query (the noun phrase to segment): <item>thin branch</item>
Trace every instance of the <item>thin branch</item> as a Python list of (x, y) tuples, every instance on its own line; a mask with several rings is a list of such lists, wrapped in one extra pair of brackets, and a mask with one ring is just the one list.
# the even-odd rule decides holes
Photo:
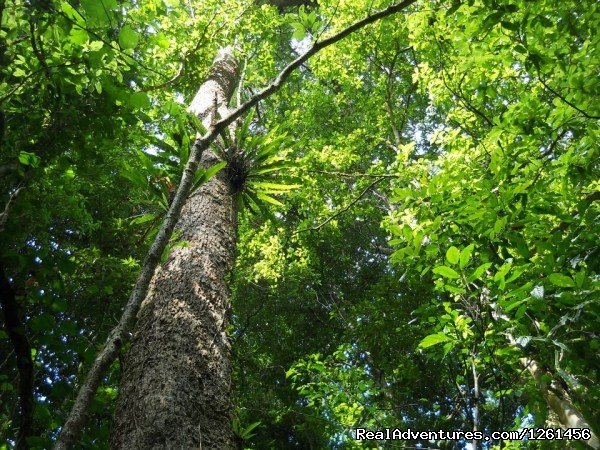
[(316, 173), (343, 177), (350, 178), (357, 178), (361, 177), (370, 178), (397, 178), (400, 176), (393, 174), (379, 174), (357, 173), (349, 173), (332, 171), (312, 170), (307, 170), (304, 172), (312, 173)]
[(4, 228), (8, 219), (10, 209), (13, 205), (21, 193), (24, 189), (24, 185), (20, 185), (10, 196), (6, 204), (2, 213), (0, 213), (0, 233), (4, 232)]
[(321, 50), (341, 40), (352, 33), (372, 23), (401, 11), (416, 2), (416, 0), (405, 0), (373, 14), (349, 26), (340, 32), (315, 44), (304, 54), (294, 60), (280, 72), (273, 82), (243, 104), (232, 110), (223, 118), (210, 127), (203, 137), (196, 139), (182, 175), (182, 178), (172, 203), (142, 265), (141, 271), (118, 324), (111, 332), (104, 346), (94, 361), (80, 389), (68, 418), (60, 433), (55, 446), (55, 450), (65, 450), (73, 446), (78, 440), (87, 421), (88, 410), (104, 374), (120, 353), (121, 348), (130, 338), (129, 330), (133, 327), (141, 304), (146, 295), (155, 270), (172, 234), (186, 200), (193, 186), (193, 180), (203, 153), (228, 126), (264, 99), (269, 97), (279, 90), (295, 69)]
[(374, 181), (367, 187), (355, 198), (351, 201), (345, 206), (338, 210), (321, 223), (317, 225), (295, 231), (293, 235), (308, 231), (316, 231), (322, 228), (328, 223), (348, 210), (367, 194), (370, 190), (380, 182), (386, 178), (384, 177), (380, 177)]
[(44, 54), (43, 49), (40, 44), (38, 48), (37, 39), (35, 33), (35, 25), (33, 21), (30, 21), (29, 24), (30, 35), (30, 39), (33, 51), (36, 57), (40, 63), (48, 80), (52, 81), (51, 73)]
[(542, 158), (544, 158), (550, 155), (551, 155), (559, 141), (570, 131), (567, 127), (566, 129), (561, 132), (557, 136), (544, 152), (541, 155)]
[(542, 77), (538, 68), (538, 78), (545, 89), (546, 89), (562, 101), (580, 113), (585, 117), (589, 119), (600, 119), (600, 116), (596, 115), (592, 115), (583, 110), (568, 100), (562, 95), (548, 85)]
[(231, 343), (231, 346), (234, 347), (237, 343), (245, 334), (252, 324), (252, 319), (259, 314), (266, 304), (267, 300), (263, 301), (252, 313), (247, 316), (243, 327), (238, 331), (237, 331), (235, 336)]

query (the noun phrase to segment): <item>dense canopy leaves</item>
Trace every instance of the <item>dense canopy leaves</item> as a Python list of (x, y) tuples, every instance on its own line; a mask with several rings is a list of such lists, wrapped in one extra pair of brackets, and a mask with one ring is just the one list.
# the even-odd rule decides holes
[[(235, 271), (231, 274), (234, 381), (234, 432), (248, 448), (358, 448), (373, 446), (353, 439), (356, 427), (503, 431), (530, 426), (560, 427), (560, 417), (548, 407), (547, 392), (564, 392), (597, 434), (600, 430), (599, 350), (600, 318), (600, 157), (600, 10), (596, 1), (471, 0), (463, 2), (421, 0), (404, 11), (365, 27), (315, 55), (294, 72), (281, 91), (259, 103), (231, 135), (220, 138), (213, 147), (225, 160), (238, 149), (248, 176), (240, 186), (239, 238)], [(185, 111), (218, 49), (232, 44), (244, 70), (233, 103), (240, 104), (273, 80), (282, 68), (317, 41), (392, 3), (388, 1), (324, 0), (297, 7), (298, 2), (216, 1), (0, 0), (0, 281), (3, 316), (0, 344), (0, 448), (13, 448), (26, 425), (28, 448), (50, 448), (70, 409), (75, 394), (107, 334), (118, 321), (145, 254), (170, 203), (200, 124)], [(99, 389), (80, 448), (105, 448), (121, 370), (116, 360)], [(466, 442), (418, 442), (407, 447), (465, 448)], [(530, 448), (564, 448), (565, 442), (528, 442)], [(484, 445), (520, 448), (522, 441), (494, 441)], [(224, 165), (196, 175), (196, 186)], [(184, 245), (175, 233), (168, 247)], [(529, 375), (533, 360), (543, 375)]]

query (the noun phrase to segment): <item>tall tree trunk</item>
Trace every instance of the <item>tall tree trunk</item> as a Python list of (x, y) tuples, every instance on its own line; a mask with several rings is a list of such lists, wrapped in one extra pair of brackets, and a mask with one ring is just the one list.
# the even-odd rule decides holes
[[(187, 242), (187, 246), (173, 249), (167, 261), (157, 269), (148, 294), (141, 307), (130, 351), (126, 355), (111, 436), (111, 449), (139, 449), (166, 448), (187, 449), (210, 448), (227, 449), (235, 447), (231, 429), (230, 406), (231, 377), (230, 345), (226, 330), (228, 322), (229, 296), (225, 278), (233, 266), (236, 237), (236, 211), (232, 188), (225, 172), (221, 171), (189, 197), (185, 205), (177, 227), (181, 234), (179, 239)], [(203, 122), (206, 128), (215, 120), (215, 105), (223, 116), (237, 83), (238, 67), (230, 49), (224, 49), (215, 61), (208, 80), (202, 85), (190, 108)], [(212, 151), (205, 151), (200, 164), (207, 169), (219, 161)]]

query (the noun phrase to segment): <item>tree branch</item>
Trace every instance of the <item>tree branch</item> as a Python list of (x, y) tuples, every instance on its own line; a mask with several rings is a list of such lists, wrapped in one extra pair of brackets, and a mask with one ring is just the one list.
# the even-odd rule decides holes
[(36, 57), (40, 63), (48, 80), (52, 81), (51, 73), (44, 54), (43, 49), (40, 42), (40, 44), (38, 48), (37, 40), (35, 32), (35, 25), (32, 19), (29, 23), (30, 39), (33, 51)]
[(338, 176), (346, 178), (362, 178), (360, 177), (369, 178), (398, 178), (400, 175), (390, 174), (380, 174), (358, 173), (349, 173), (333, 171), (313, 170), (306, 170), (306, 172), (311, 173), (316, 173), (330, 175)]
[(8, 219), (9, 212), (12, 206), (20, 194), (24, 190), (24, 186), (19, 186), (11, 195), (4, 208), (4, 211), (0, 215), (0, 233), (4, 232), (4, 227)]
[(583, 110), (575, 105), (575, 104), (571, 102), (562, 95), (548, 85), (542, 77), (540, 72), (538, 68), (538, 78), (543, 86), (547, 90), (558, 98), (565, 103), (580, 113), (585, 117), (589, 119), (600, 119), (600, 116), (596, 115), (592, 115)]
[(293, 235), (308, 231), (316, 231), (320, 229), (332, 220), (339, 216), (343, 213), (349, 209), (368, 193), (371, 189), (386, 177), (381, 177), (375, 180), (356, 197), (345, 206), (338, 210), (321, 223), (315, 226), (309, 227), (295, 231)]
[(117, 357), (123, 344), (129, 340), (129, 332), (135, 323), (138, 310), (147, 293), (149, 285), (162, 254), (172, 234), (186, 200), (193, 186), (193, 179), (203, 153), (228, 126), (260, 102), (277, 92), (289, 77), (291, 73), (319, 51), (341, 40), (356, 31), (372, 23), (401, 11), (417, 1), (415, 0), (404, 0), (385, 9), (370, 15), (320, 42), (316, 42), (311, 49), (294, 60), (280, 72), (273, 82), (213, 125), (204, 135), (196, 140), (193, 146), (174, 199), (142, 265), (141, 271), (118, 324), (111, 332), (104, 346), (94, 361), (79, 391), (71, 411), (55, 445), (55, 450), (66, 450), (77, 442), (86, 423), (89, 407), (105, 372)]

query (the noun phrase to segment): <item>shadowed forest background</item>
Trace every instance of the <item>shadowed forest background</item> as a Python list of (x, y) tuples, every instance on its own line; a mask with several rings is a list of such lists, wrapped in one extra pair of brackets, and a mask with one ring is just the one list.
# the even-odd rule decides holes
[[(417, 0), (394, 3), (388, 0), (143, 0), (0, 0), (0, 449), (84, 448), (165, 448), (169, 444), (202, 448), (599, 449), (600, 423), (600, 13), (597, 1), (519, 0)], [(537, 427), (589, 430), (564, 441), (355, 441), (355, 428), (491, 431)], [(86, 402), (75, 399), (92, 377), (99, 373)]]

